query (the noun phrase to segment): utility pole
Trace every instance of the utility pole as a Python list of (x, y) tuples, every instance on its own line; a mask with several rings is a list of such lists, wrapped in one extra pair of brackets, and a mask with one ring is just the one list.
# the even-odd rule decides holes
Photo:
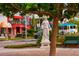
[(24, 33), (24, 38), (27, 39), (27, 16), (25, 16), (24, 19), (24, 28), (25, 26)]
[(58, 2), (58, 5), (57, 3), (55, 7), (57, 8), (57, 12), (55, 16), (54, 15), (53, 27), (51, 36), (50, 49), (50, 56), (55, 56), (56, 54), (56, 42), (58, 29), (58, 20), (60, 19), (58, 19), (60, 11), (59, 12), (59, 8), (60, 4)]

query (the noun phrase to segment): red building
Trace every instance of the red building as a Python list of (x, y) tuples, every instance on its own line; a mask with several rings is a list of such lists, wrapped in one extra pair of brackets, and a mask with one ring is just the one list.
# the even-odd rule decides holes
[(0, 17), (0, 32), (1, 36), (2, 34), (6, 35), (4, 34), (8, 35), (6, 36), (10, 35), (15, 37), (17, 34), (22, 34), (26, 28), (27, 30), (31, 29), (31, 26), (27, 24), (24, 24), (23, 21), (26, 20), (27, 21), (29, 19), (24, 19), (24, 17), (19, 15), (15, 15), (14, 14), (13, 19), (12, 21), (10, 17), (7, 17), (1, 14)]
[[(24, 17), (22, 16), (14, 16), (13, 19), (12, 23), (13, 21), (12, 26), (13, 35), (16, 36), (17, 34), (21, 34), (25, 31), (23, 30), (26, 29), (28, 30), (32, 28), (30, 27), (32, 26), (23, 24)], [(25, 20), (27, 20), (26, 18)]]

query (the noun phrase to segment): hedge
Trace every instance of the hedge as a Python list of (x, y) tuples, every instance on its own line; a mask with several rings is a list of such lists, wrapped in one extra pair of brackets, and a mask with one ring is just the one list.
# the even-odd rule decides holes
[(23, 48), (32, 47), (30, 48), (36, 47), (40, 47), (36, 45), (38, 44), (23, 44), (19, 45), (8, 45), (3, 48)]

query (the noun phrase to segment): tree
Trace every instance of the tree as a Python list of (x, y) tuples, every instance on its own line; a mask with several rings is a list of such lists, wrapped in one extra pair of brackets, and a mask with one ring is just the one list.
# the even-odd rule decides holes
[[(54, 56), (56, 53), (56, 37), (58, 30), (58, 19), (60, 18), (62, 9), (58, 9), (60, 8), (60, 4), (53, 4), (53, 6), (55, 9), (52, 8), (53, 10), (50, 10), (50, 8), (51, 4), (48, 5), (43, 5), (42, 3), (41, 7), (37, 6), (41, 9), (42, 9), (43, 12), (49, 11), (49, 13), (53, 11), (54, 10), (54, 13), (52, 13), (53, 15), (52, 16), (56, 17), (54, 18), (53, 27), (51, 38), (50, 51), (50, 56)], [(47, 9), (44, 9), (44, 7), (46, 7), (47, 6)], [(44, 12), (43, 14), (45, 14)], [(43, 6), (43, 7), (42, 8), (42, 6)], [(40, 9), (40, 11), (41, 11), (41, 10)]]
[[(54, 23), (52, 32), (51, 36), (51, 40), (50, 49), (50, 55), (52, 56), (56, 54), (56, 37), (58, 29), (58, 21), (62, 16), (62, 11), (64, 8), (68, 8), (68, 11), (67, 11), (69, 15), (72, 15), (73, 11), (74, 12), (78, 12), (79, 8), (79, 4), (67, 4), (69, 5), (65, 7), (65, 4), (61, 4), (57, 3), (59, 4), (47, 3), (49, 4), (45, 3), (46, 4), (42, 3), (41, 4), (37, 3), (23, 3), (19, 4), (15, 3), (10, 3), (12, 4), (0, 4), (0, 9), (3, 13), (4, 12), (5, 15), (7, 16), (11, 15), (10, 16), (15, 14), (17, 12), (21, 12), (22, 10), (22, 15), (25, 15), (27, 13), (34, 13), (35, 15), (35, 13), (41, 16), (41, 15), (45, 14), (46, 15), (50, 15), (50, 17), (54, 18), (54, 20), (53, 25)], [(76, 8), (76, 11), (75, 10)], [(16, 10), (16, 11), (15, 12), (15, 10)], [(72, 13), (71, 14), (71, 12), (72, 12)], [(66, 13), (66, 15), (67, 15), (67, 14)]]
[[(51, 15), (49, 16), (53, 18), (55, 17), (54, 24), (53, 28), (54, 26), (54, 30), (51, 32), (53, 33), (51, 37), (52, 37), (51, 39), (51, 43), (50, 47), (51, 45), (50, 51), (50, 55), (55, 55), (56, 51), (56, 38), (57, 30), (58, 26), (57, 28), (58, 22), (58, 18), (60, 14), (59, 11), (59, 5), (55, 4), (2, 4), (1, 8), (2, 12), (3, 12), (8, 15), (11, 15), (9, 14), (11, 10), (12, 13), (13, 11), (12, 15), (13, 14), (19, 11), (22, 11), (24, 15), (25, 14), (30, 12), (31, 13), (37, 13), (39, 15), (43, 15), (43, 14), (47, 15)], [(4, 10), (3, 7), (4, 5), (7, 9), (6, 11), (5, 13), (5, 8)], [(16, 12), (14, 11), (16, 10)], [(8, 14), (7, 12), (8, 12), (9, 12)], [(58, 13), (58, 17), (57, 15)], [(6, 7), (7, 6), (9, 7)], [(51, 8), (51, 6), (52, 6), (52, 7)], [(9, 10), (9, 8), (10, 8), (10, 9)], [(52, 50), (53, 49), (55, 50)]]

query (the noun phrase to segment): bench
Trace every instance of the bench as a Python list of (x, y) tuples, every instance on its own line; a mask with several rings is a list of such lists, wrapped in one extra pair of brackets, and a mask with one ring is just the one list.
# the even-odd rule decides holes
[(66, 36), (63, 43), (64, 45), (64, 47), (70, 47), (74, 48), (75, 47), (79, 47), (79, 36)]

